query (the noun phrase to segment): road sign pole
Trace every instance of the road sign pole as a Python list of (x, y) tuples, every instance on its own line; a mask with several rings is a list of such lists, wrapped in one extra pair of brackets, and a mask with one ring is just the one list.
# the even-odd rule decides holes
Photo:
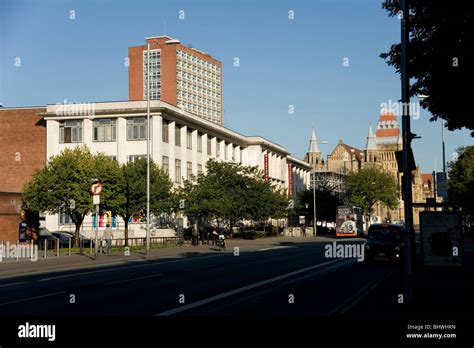
[(99, 216), (99, 204), (96, 204), (96, 216), (95, 220), (96, 224), (95, 229), (95, 260), (98, 260), (98, 234)]

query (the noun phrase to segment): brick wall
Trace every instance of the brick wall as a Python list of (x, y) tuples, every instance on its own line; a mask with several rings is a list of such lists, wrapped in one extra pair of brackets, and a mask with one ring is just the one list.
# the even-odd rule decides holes
[(21, 192), (25, 183), (27, 183), (36, 169), (41, 168), (45, 165), (46, 151), (46, 123), (38, 113), (46, 111), (46, 108), (34, 108), (22, 109), (18, 108), (6, 109), (0, 108), (0, 192)]
[(4, 241), (15, 242), (18, 238), (18, 226), (21, 221), (20, 218), (20, 209), (22, 201), (20, 193), (8, 193), (0, 192), (0, 241)]
[(23, 187), (30, 179), (35, 170), (41, 168), (45, 165), (46, 151), (46, 123), (38, 113), (45, 112), (46, 108), (0, 108), (0, 240), (15, 242), (18, 236), (18, 225), (20, 221), (21, 194)]

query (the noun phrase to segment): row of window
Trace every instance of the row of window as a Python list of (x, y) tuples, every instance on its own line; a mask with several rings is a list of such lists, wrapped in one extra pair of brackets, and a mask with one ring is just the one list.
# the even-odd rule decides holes
[(217, 101), (211, 99), (205, 98), (193, 93), (188, 93), (185, 91), (181, 91), (179, 90), (177, 94), (179, 100), (182, 96), (182, 98), (185, 99), (193, 100), (199, 103), (205, 104), (210, 106), (219, 107), (220, 109), (220, 103)]
[(184, 81), (190, 83), (192, 82), (198, 86), (208, 87), (208, 88), (216, 90), (220, 88), (220, 84), (214, 82), (207, 79), (204, 79), (188, 73), (179, 71), (177, 73), (178, 80), (182, 79)]
[(214, 91), (210, 89), (206, 88), (203, 88), (195, 84), (178, 79), (177, 84), (178, 91), (179, 90), (184, 90), (187, 92), (195, 92), (194, 94), (198, 93), (196, 94), (206, 95), (210, 97), (216, 98), (220, 98), (220, 89), (218, 88)]
[(211, 71), (220, 72), (220, 67), (215, 64), (213, 64), (204, 60), (203, 60), (196, 56), (180, 50), (177, 50), (177, 60), (181, 60), (184, 62), (193, 63), (196, 65)]
[[(157, 100), (161, 99), (161, 77), (160, 73), (161, 65), (161, 61), (160, 50), (152, 50), (149, 57), (150, 71), (150, 82), (149, 80), (150, 88), (150, 100)], [(148, 95), (148, 83), (147, 79), (148, 73), (148, 62), (146, 49), (143, 53), (143, 74), (144, 78), (143, 81), (144, 100)]]
[(192, 72), (199, 75), (208, 76), (208, 77), (216, 79), (216, 80), (220, 78), (220, 68), (217, 67), (213, 69), (207, 69), (206, 67), (202, 66), (198, 63), (197, 64), (193, 63), (192, 62), (188, 63), (184, 60), (178, 57), (177, 62), (177, 66), (178, 70), (186, 70), (190, 72)]
[[(97, 119), (93, 121), (93, 141), (97, 142), (116, 141), (116, 119), (104, 118), (102, 119)], [(68, 120), (60, 123), (60, 143), (77, 143), (82, 142), (83, 120)], [(147, 122), (146, 117), (134, 117), (127, 119), (127, 140), (146, 140)], [(162, 119), (162, 141), (169, 144), (169, 121)], [(181, 146), (181, 125), (175, 124), (175, 146)], [(192, 150), (192, 129), (188, 128), (186, 132), (186, 148)], [(202, 133), (198, 131), (197, 138), (197, 151), (202, 153)], [(220, 158), (220, 140), (216, 137), (216, 156)], [(207, 137), (207, 154), (211, 156), (211, 137)], [(232, 146), (232, 160), (235, 160), (235, 146)], [(227, 151), (224, 151), (224, 158), (227, 159)], [(226, 146), (229, 144), (226, 142)]]
[(187, 103), (183, 102), (178, 99), (178, 107), (190, 112), (200, 115), (209, 116), (214, 116), (217, 120), (220, 113), (216, 110), (214, 110), (200, 106), (196, 105), (197, 104)]
[[(181, 183), (182, 178), (181, 169), (181, 160), (179, 159), (175, 159), (175, 176), (174, 181), (177, 183)], [(168, 175), (169, 173), (169, 157), (167, 156), (163, 156), (162, 159), (162, 168)], [(186, 163), (186, 179), (190, 179), (193, 173), (192, 172), (192, 162), (188, 161)], [(197, 172), (198, 174), (202, 173), (203, 169), (202, 164), (197, 164)]]

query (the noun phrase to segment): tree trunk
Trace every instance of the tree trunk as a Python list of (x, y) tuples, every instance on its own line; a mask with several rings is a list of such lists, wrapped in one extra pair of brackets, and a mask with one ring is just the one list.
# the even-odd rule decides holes
[(79, 247), (80, 235), (80, 229), (82, 222), (83, 221), (79, 222), (79, 221), (75, 223), (75, 230), (74, 247)]
[(129, 220), (129, 216), (128, 213), (125, 217), (124, 222), (124, 236), (125, 240), (124, 245), (126, 248), (128, 245), (128, 228)]

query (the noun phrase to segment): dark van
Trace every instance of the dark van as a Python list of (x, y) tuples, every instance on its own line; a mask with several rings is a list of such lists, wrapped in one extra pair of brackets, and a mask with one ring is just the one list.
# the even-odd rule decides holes
[(364, 258), (366, 262), (379, 261), (398, 261), (402, 259), (403, 243), (403, 234), (404, 230), (403, 226), (394, 224), (372, 224), (369, 228), (367, 241), (365, 245), (365, 256)]

